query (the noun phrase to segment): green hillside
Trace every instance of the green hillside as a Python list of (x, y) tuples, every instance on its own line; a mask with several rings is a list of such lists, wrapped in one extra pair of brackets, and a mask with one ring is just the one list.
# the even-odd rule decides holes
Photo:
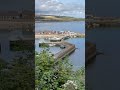
[(77, 18), (64, 16), (60, 16), (46, 15), (39, 15), (35, 17), (35, 20), (38, 21), (51, 21), (49, 22), (56, 21), (61, 21), (59, 22), (66, 21), (83, 21), (85, 19), (83, 18)]

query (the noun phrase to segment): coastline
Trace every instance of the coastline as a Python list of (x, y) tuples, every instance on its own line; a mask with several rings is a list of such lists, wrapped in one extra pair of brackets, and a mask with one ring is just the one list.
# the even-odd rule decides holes
[(86, 20), (78, 20), (76, 21), (35, 21), (35, 23), (50, 23), (63, 22), (84, 22)]
[(31, 26), (34, 26), (34, 22), (32, 21), (18, 21), (20, 22), (16, 21), (0, 21), (0, 29), (8, 29), (19, 28), (23, 28)]
[(9, 21), (5, 20), (7, 21), (0, 21), (0, 25), (2, 22), (2, 24), (6, 23), (4, 24), (11, 23), (35, 23), (33, 22), (35, 21), (31, 20), (26, 21), (28, 20), (16, 21), (18, 20), (13, 21)]

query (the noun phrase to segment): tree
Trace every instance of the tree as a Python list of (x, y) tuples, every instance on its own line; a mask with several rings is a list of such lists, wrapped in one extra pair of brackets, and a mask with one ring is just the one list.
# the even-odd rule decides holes
[(46, 50), (43, 50), (41, 53), (36, 55), (35, 58), (35, 78), (36, 90), (55, 90), (62, 89), (62, 85), (66, 82), (67, 82), (68, 79), (72, 71), (71, 72), (72, 68), (71, 70), (71, 64), (68, 63), (68, 59), (66, 58), (63, 60), (57, 60), (57, 63), (54, 59), (53, 56), (51, 56), (50, 52)]
[(34, 65), (32, 65), (34, 61), (32, 60), (34, 60), (33, 57), (30, 57), (34, 55), (27, 55), (27, 57), (26, 58), (22, 57), (12, 60), (14, 61), (9, 62), (9, 64), (5, 67), (7, 68), (5, 68), (1, 71), (0, 78), (0, 83), (3, 83), (1, 84), (0, 85), (0, 90), (32, 90), (36, 87), (33, 86), (35, 85), (34, 80), (35, 71), (34, 69)]
[(70, 80), (74, 81), (76, 84), (78, 89), (76, 90), (85, 90), (85, 69), (86, 68), (82, 67), (76, 71), (73, 71), (72, 75), (71, 73), (71, 77)]

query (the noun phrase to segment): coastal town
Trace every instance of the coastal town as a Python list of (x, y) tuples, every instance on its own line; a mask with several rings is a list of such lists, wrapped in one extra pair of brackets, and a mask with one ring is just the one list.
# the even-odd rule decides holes
[[(73, 32), (71, 31), (55, 31), (43, 30), (45, 31), (40, 31), (35, 33), (35, 37), (36, 39), (40, 39), (39, 44), (40, 47), (44, 46), (42, 45), (51, 47), (55, 46), (60, 47), (62, 50), (59, 52), (53, 55), (55, 60), (61, 59), (70, 54), (74, 51), (75, 51), (76, 48), (74, 44), (67, 42), (66, 41), (67, 39), (74, 38), (84, 38), (85, 36), (85, 34)], [(44, 40), (41, 40), (42, 39)]]
[(81, 33), (79, 33), (68, 31), (56, 31), (52, 30), (54, 31), (51, 31), (47, 30), (49, 31), (45, 30), (44, 31), (40, 31), (35, 33), (35, 38), (46, 38), (47, 39), (55, 37), (58, 38), (64, 38), (62, 37), (67, 38), (72, 38), (81, 37), (85, 37), (85, 34)]

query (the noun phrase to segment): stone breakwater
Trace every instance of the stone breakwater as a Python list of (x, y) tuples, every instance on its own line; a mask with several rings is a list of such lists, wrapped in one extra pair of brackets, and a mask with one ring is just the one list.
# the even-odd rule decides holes
[[(67, 42), (61, 41), (63, 42), (46, 42), (43, 44), (54, 44), (58, 46), (62, 46), (61, 45), (65, 46), (65, 49), (63, 49), (59, 52), (55, 54), (53, 55), (55, 56), (53, 56), (55, 60), (58, 60), (63, 58), (67, 56), (68, 55), (69, 55), (74, 51), (75, 51), (76, 48), (75, 45)], [(38, 43), (41, 44), (43, 43)]]

